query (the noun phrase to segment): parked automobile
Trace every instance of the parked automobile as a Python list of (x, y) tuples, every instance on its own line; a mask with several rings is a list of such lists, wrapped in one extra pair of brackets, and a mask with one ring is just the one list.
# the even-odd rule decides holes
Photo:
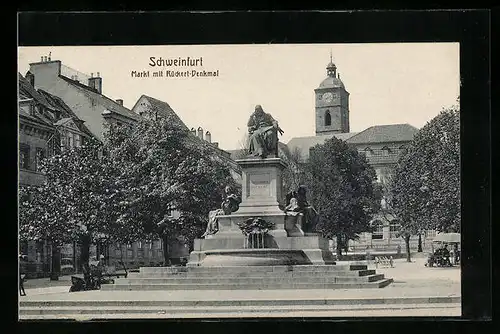
[(74, 262), (73, 264), (73, 259), (69, 258), (62, 258), (61, 261), (61, 274), (64, 275), (70, 275), (75, 273)]

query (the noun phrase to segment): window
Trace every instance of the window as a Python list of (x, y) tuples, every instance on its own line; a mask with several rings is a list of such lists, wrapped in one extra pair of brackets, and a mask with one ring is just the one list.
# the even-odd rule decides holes
[(45, 157), (45, 150), (42, 148), (36, 148), (36, 152), (35, 167), (36, 171), (40, 171), (41, 167), (41, 162)]
[(370, 147), (366, 147), (364, 150), (365, 154), (366, 157), (370, 156), (372, 153), (373, 152), (371, 148)]
[(325, 113), (325, 126), (331, 126), (331, 115), (329, 111), (327, 110)]
[(391, 150), (386, 146), (385, 145), (382, 149), (382, 155), (384, 156), (388, 156), (391, 152)]
[(127, 249), (127, 258), (133, 258), (133, 250), (131, 249)]
[(372, 224), (371, 224), (373, 228), (372, 235), (372, 239), (374, 240), (378, 240), (383, 239), (383, 224), (380, 220), (377, 220), (373, 221)]
[(390, 238), (397, 238), (398, 236), (398, 234), (401, 229), (401, 224), (396, 220), (392, 220), (390, 224)]
[(69, 149), (70, 147), (70, 149), (74, 147), (73, 137), (73, 133), (69, 132), (67, 132), (67, 145)]
[(20, 168), (27, 169), (29, 169), (30, 153), (30, 149), (29, 145), (24, 144), (20, 144), (19, 149), (19, 164)]
[(139, 246), (136, 246), (140, 249), (144, 248), (142, 247), (144, 246), (142, 241), (140, 241), (136, 244)]
[(81, 136), (77, 134), (74, 134), (75, 147), (80, 147), (81, 145)]

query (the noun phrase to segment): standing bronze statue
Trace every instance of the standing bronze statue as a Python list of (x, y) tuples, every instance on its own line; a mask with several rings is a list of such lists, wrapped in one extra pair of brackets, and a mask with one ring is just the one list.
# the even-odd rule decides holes
[(278, 132), (283, 135), (283, 130), (278, 126), (278, 122), (269, 114), (264, 112), (261, 106), (257, 105), (248, 122), (247, 127), (248, 125), (249, 139), (248, 150), (250, 155), (258, 157), (265, 158), (270, 155), (278, 156)]

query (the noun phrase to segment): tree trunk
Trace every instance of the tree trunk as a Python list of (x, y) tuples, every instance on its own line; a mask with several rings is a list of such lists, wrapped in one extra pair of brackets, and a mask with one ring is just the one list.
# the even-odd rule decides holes
[(162, 240), (163, 238), (163, 248), (164, 262), (164, 266), (170, 266), (171, 264), (169, 255), (168, 236), (168, 235), (164, 234)]
[(81, 237), (81, 244), (80, 261), (80, 265), (82, 268), (84, 264), (88, 264), (90, 256), (90, 236), (86, 236), (88, 235)]
[(60, 260), (61, 262), (60, 253), (60, 249), (56, 243), (52, 243), (51, 245), (52, 249), (52, 253), (51, 260), (52, 263), (51, 270), (50, 280), (57, 280), (59, 279), (60, 271)]
[(423, 251), (422, 248), (422, 240), (421, 235), (419, 232), (418, 239), (418, 247), (417, 252), (421, 252)]
[(340, 234), (339, 233), (336, 237), (336, 250), (337, 260), (341, 260), (340, 259), (342, 255), (342, 238)]
[(410, 244), (410, 235), (406, 235), (408, 236), (404, 236), (405, 243), (406, 247), (407, 258), (407, 262), (411, 262)]

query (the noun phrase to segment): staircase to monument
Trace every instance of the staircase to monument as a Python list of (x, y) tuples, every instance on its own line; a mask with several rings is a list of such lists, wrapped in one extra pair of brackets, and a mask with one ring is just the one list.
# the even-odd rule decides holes
[(102, 285), (101, 290), (135, 291), (146, 290), (244, 290), (297, 289), (349, 289), (382, 288), (393, 282), (392, 278), (385, 278), (383, 274), (377, 274), (375, 270), (368, 269), (366, 265), (341, 264), (339, 265), (301, 265), (279, 266), (250, 266), (214, 267), (141, 267), (139, 273), (132, 275), (127, 278), (116, 279), (114, 284)]

